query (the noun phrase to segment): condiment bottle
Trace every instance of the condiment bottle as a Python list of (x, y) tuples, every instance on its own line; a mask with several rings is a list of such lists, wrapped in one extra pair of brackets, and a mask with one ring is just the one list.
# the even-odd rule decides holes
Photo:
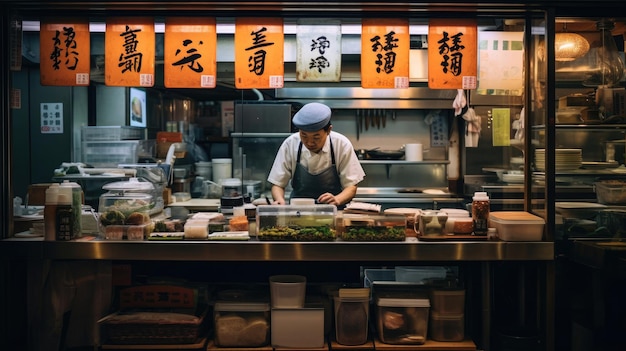
[(73, 226), (72, 239), (78, 238), (82, 236), (82, 202), (83, 194), (81, 186), (77, 183), (66, 180), (60, 184), (60, 188), (71, 188), (70, 192), (71, 202), (73, 214)]
[(58, 202), (59, 190), (59, 183), (53, 183), (45, 191), (44, 221), (44, 239), (50, 241), (54, 241), (56, 238), (56, 214)]
[(72, 197), (71, 188), (67, 187), (60, 187), (58, 197), (56, 212), (56, 239), (60, 241), (67, 241), (72, 240), (74, 231), (74, 218), (72, 204)]
[(474, 235), (487, 235), (488, 229), (488, 221), (490, 209), (490, 200), (486, 192), (475, 192), (472, 201), (472, 219), (474, 223)]

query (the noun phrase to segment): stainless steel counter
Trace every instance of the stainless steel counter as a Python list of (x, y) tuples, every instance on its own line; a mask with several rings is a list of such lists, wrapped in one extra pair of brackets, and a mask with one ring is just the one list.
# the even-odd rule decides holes
[(550, 242), (506, 242), (500, 241), (466, 242), (462, 241), (448, 242), (421, 242), (412, 237), (403, 242), (271, 242), (253, 240), (244, 242), (208, 241), (106, 241), (102, 240), (63, 242), (45, 242), (41, 240), (7, 239), (0, 242), (0, 255), (5, 258), (17, 258), (67, 260), (81, 259), (92, 260), (165, 260), (188, 261), (360, 261), (367, 262), (424, 261), (548, 261), (554, 260), (554, 244)]

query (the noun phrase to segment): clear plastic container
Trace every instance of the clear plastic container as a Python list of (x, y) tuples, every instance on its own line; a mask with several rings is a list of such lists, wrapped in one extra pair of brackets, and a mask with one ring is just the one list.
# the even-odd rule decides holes
[(404, 241), (406, 238), (406, 224), (407, 220), (404, 215), (396, 214), (375, 215), (355, 214), (343, 214), (338, 220), (337, 231), (340, 238), (345, 241)]
[(427, 279), (443, 279), (447, 276), (447, 271), (445, 267), (437, 266), (395, 266), (395, 273), (396, 281), (401, 282), (408, 282), (415, 283), (424, 284)]
[(325, 311), (323, 307), (309, 306), (303, 308), (287, 309), (280, 309), (272, 308), (271, 313), (271, 343), (274, 348), (290, 348), (294, 349), (315, 348), (321, 348), (325, 345), (324, 334), (324, 315)]
[(524, 211), (495, 211), (490, 214), (489, 221), (490, 226), (495, 227), (498, 238), (504, 241), (541, 241), (544, 229), (545, 223), (544, 219), (540, 217)]
[(454, 342), (463, 341), (465, 336), (464, 333), (464, 314), (442, 314), (437, 312), (431, 311), (430, 318), (430, 322), (429, 335), (432, 340), (443, 342)]
[(364, 296), (351, 296), (345, 297), (340, 295), (334, 297), (335, 334), (337, 343), (344, 345), (361, 345), (367, 342), (368, 338), (369, 302), (369, 288), (367, 292)]
[(463, 314), (465, 309), (465, 289), (432, 289), (430, 293), (431, 312), (436, 312), (440, 314), (447, 314), (456, 315)]
[(304, 306), (306, 291), (306, 283), (307, 281), (305, 276), (295, 275), (276, 275), (269, 278), (271, 301), (272, 308), (300, 308)]
[(257, 232), (259, 240), (268, 241), (334, 241), (336, 237), (335, 226), (335, 215), (338, 209), (333, 205), (287, 205), (283, 206), (263, 205), (257, 206), (256, 217), (256, 222)]
[(268, 303), (256, 302), (243, 302), (219, 301), (215, 303), (214, 312), (214, 320), (215, 342), (216, 346), (225, 347), (259, 347), (268, 345), (270, 341), (270, 308)]
[(472, 217), (474, 224), (474, 235), (487, 235), (488, 229), (488, 224), (490, 209), (490, 201), (489, 197), (486, 192), (475, 192), (475, 193), (472, 199)]
[(113, 225), (142, 225), (150, 222), (150, 216), (156, 204), (153, 196), (151, 192), (154, 188), (153, 184), (149, 182), (141, 182), (136, 178), (132, 178), (128, 181), (104, 184), (103, 189), (108, 190), (108, 192), (100, 196), (99, 205), (100, 221), (103, 226)]
[(378, 297), (376, 300), (376, 328), (381, 342), (388, 344), (424, 344), (427, 336), (430, 304), (428, 299), (410, 298), (398, 298)]

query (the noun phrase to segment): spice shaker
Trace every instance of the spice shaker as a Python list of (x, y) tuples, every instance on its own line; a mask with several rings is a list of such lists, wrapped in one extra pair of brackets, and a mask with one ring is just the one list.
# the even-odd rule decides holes
[(474, 223), (474, 235), (487, 235), (488, 229), (488, 222), (490, 207), (490, 200), (486, 192), (475, 192), (472, 200), (472, 219)]

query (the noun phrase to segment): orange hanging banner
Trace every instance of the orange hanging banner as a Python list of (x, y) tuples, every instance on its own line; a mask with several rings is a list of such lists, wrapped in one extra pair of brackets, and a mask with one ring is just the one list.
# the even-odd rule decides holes
[(410, 37), (408, 19), (363, 19), (361, 35), (361, 87), (366, 88), (409, 88), (409, 69)]
[(475, 19), (429, 19), (428, 46), (428, 87), (432, 89), (476, 89), (477, 85), (477, 24)]
[(235, 44), (235, 85), (237, 89), (266, 88), (282, 88), (284, 84), (284, 41), (283, 18), (237, 18), (234, 38)]
[(152, 87), (154, 83), (155, 57), (155, 38), (154, 21), (152, 17), (116, 17), (106, 19), (105, 48), (105, 82), (107, 86)]
[(89, 24), (87, 20), (77, 19), (67, 19), (50, 21), (43, 19), (40, 26), (40, 79), (41, 85), (48, 86), (88, 86), (90, 82), (90, 39)]
[(168, 17), (165, 22), (164, 53), (164, 85), (168, 88), (216, 88), (216, 48), (217, 44), (216, 23), (214, 18), (199, 17), (195, 18), (183, 17)]

